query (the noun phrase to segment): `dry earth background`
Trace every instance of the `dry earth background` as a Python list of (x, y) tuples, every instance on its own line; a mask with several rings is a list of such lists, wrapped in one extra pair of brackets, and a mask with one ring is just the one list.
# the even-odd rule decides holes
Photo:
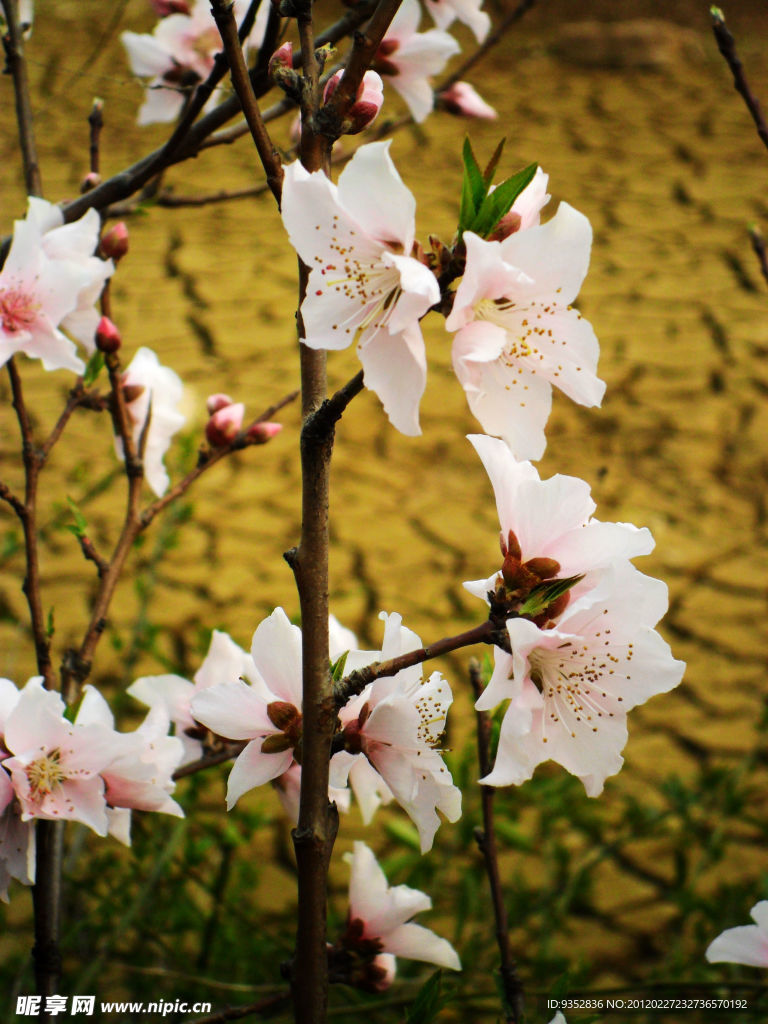
[[(689, 666), (683, 686), (632, 714), (626, 770), (606, 788), (651, 797), (653, 781), (673, 769), (684, 778), (707, 764), (734, 764), (759, 741), (755, 726), (765, 711), (766, 481), (768, 474), (768, 294), (745, 234), (751, 220), (768, 225), (768, 159), (711, 38), (707, 3), (554, 3), (541, 0), (471, 78), (500, 113), (499, 122), (467, 125), (482, 156), (507, 135), (506, 170), (537, 159), (549, 174), (553, 201), (566, 200), (589, 216), (595, 231), (592, 266), (578, 303), (601, 339), (601, 374), (609, 386), (602, 410), (581, 410), (556, 396), (541, 473), (567, 472), (591, 481), (599, 517), (650, 526), (658, 546), (640, 568), (669, 582), (672, 606), (661, 630)], [(437, 317), (426, 320), (430, 373), (422, 410), (423, 438), (405, 439), (389, 426), (374, 395), (356, 399), (338, 430), (333, 482), (332, 611), (369, 646), (379, 640), (378, 610), (396, 610), (428, 642), (476, 622), (479, 610), (460, 583), (486, 575), (498, 564), (497, 521), (489, 483), (464, 435), (477, 429), (450, 370), (448, 337)], [(298, 384), (293, 328), (294, 264), (270, 196), (199, 209), (156, 211), (130, 221), (132, 250), (115, 279), (112, 303), (127, 349), (148, 344), (186, 380), (193, 450), (202, 432), (204, 399), (211, 391), (228, 391), (255, 415)], [(292, 577), (280, 554), (298, 539), (297, 409), (289, 410), (281, 437), (213, 469), (190, 496), (194, 518), (152, 530), (121, 588), (96, 670), (97, 679), (121, 685), (177, 661), (191, 676), (199, 663), (207, 629), (217, 625), (246, 646), (254, 627), (276, 604), (298, 611)], [(124, 29), (148, 30), (151, 20), (145, 0), (105, 4), (40, 0), (30, 52), (45, 195), (54, 201), (75, 194), (87, 161), (87, 115), (93, 95), (104, 97), (103, 171), (109, 175), (161, 141), (164, 130), (133, 125), (142, 90), (131, 78), (117, 36)], [(603, 866), (599, 912), (580, 937), (608, 970), (644, 943), (654, 945), (666, 917), (655, 897), (675, 869), (672, 855), (639, 842), (632, 864)], [(455, 226), (464, 124), (443, 114), (395, 136), (392, 155), (418, 202), (418, 234), (450, 237)], [(65, 522), (64, 493), (81, 502), (95, 542), (107, 550), (121, 502), (100, 490), (115, 466), (109, 439), (95, 436), (91, 414), (81, 414), (60, 446), (48, 476), (59, 507), (48, 506), (49, 522)], [(70, 534), (52, 527), (43, 561), (47, 606), (53, 605), (59, 650), (82, 630), (92, 581)], [(23, 562), (14, 547), (15, 523), (5, 508), (0, 513), (0, 674), (22, 681), (34, 671), (20, 584)], [(250, 143), (209, 151), (166, 177), (180, 195), (249, 184), (257, 172)], [(763, 3), (734, 2), (724, 7), (756, 92), (768, 102), (768, 14)], [(8, 80), (4, 81), (0, 115), (0, 228), (6, 233), (24, 208)], [(68, 383), (63, 373), (45, 375), (23, 366), (39, 423), (49, 425)], [(720, 865), (721, 877), (760, 879), (766, 855), (746, 819), (741, 852)], [(6, 379), (0, 383), (0, 475), (13, 484), (20, 479)], [(618, 51), (600, 27), (572, 29), (573, 22), (664, 17), (647, 36), (633, 28)], [(331, 382), (341, 384), (356, 371), (349, 353), (330, 358)], [(751, 812), (756, 821), (768, 812), (762, 766)], [(462, 652), (443, 667), (460, 688), (468, 661)], [(175, 544), (160, 565), (153, 557), (169, 536)], [(147, 621), (161, 628), (148, 645)]]

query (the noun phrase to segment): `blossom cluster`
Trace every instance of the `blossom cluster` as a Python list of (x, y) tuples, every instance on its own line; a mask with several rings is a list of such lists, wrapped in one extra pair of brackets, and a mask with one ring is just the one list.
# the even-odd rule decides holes
[(35, 819), (80, 821), (101, 836), (109, 834), (129, 846), (131, 810), (154, 811), (183, 817), (183, 811), (171, 795), (175, 785), (172, 776), (180, 762), (184, 751), (180, 739), (168, 735), (169, 721), (160, 710), (152, 710), (132, 733), (115, 731), (113, 716), (105, 699), (92, 686), (87, 686), (73, 723), (66, 716), (66, 707), (59, 694), (44, 688), (42, 677), (32, 677), (20, 691), (9, 679), (0, 679), (0, 898), (7, 900), (7, 889), (11, 878), (32, 885), (35, 871)]
[[(553, 385), (582, 406), (600, 405), (606, 385), (597, 376), (598, 344), (592, 326), (573, 305), (588, 267), (592, 232), (587, 218), (564, 202), (546, 224), (540, 213), (549, 200), (547, 175), (538, 168), (485, 225), (482, 235), (466, 228), (454, 244), (453, 258), (462, 260), (457, 285), (438, 286), (438, 269), (414, 240), (415, 203), (389, 157), (389, 142), (362, 146), (342, 172), (337, 185), (295, 163), (286, 168), (282, 216), (292, 243), (311, 271), (302, 308), (306, 346), (335, 350), (356, 342), (367, 387), (377, 393), (392, 424), (408, 435), (419, 433), (418, 405), (426, 383), (426, 349), (419, 322), (430, 309), (448, 310), (445, 327), (453, 334), (453, 367), (472, 411), (488, 434), (470, 437), (492, 481), (501, 526), (502, 568), (487, 579), (465, 585), (489, 605), (489, 618), (506, 631), (505, 643), (495, 647), (495, 670), (476, 707), (483, 711), (506, 705), (494, 770), (482, 781), (491, 785), (521, 784), (543, 760), (554, 760), (581, 779), (589, 796), (599, 795), (606, 779), (621, 768), (628, 710), (679, 683), (684, 668), (654, 628), (667, 608), (666, 585), (639, 572), (630, 560), (653, 550), (651, 533), (628, 524), (598, 522), (587, 483), (565, 475), (542, 481), (530, 460), (542, 456)], [(495, 205), (487, 180), (469, 187), (480, 189), (466, 223), (482, 224), (485, 210)]]
[[(480, 44), (490, 29), (490, 17), (480, 9), (483, 0), (425, 0), (425, 5), (437, 27), (419, 32), (422, 10), (419, 0), (403, 0), (374, 57), (372, 70), (365, 75), (367, 90), (362, 106), (368, 108), (364, 116), (359, 109), (344, 129), (346, 134), (354, 134), (373, 121), (383, 101), (382, 79), (401, 96), (415, 122), (422, 123), (436, 106), (460, 116), (483, 118), (496, 117), (496, 113), (467, 82), (455, 82), (434, 96), (432, 78), (443, 71), (449, 59), (461, 50), (458, 41), (446, 31), (456, 19), (468, 26)], [(208, 0), (155, 0), (154, 5), (159, 19), (151, 33), (122, 32), (121, 37), (133, 74), (147, 81), (145, 98), (137, 117), (138, 125), (171, 122), (179, 116), (191, 91), (210, 75), (221, 41)], [(271, 4), (260, 4), (253, 27), (242, 42), (245, 56), (263, 46)], [(290, 42), (282, 44), (269, 63), (274, 82), (286, 78), (278, 66), (289, 67), (292, 53)], [(235, 0), (232, 11), (239, 25), (248, 9), (247, 0)], [(336, 70), (328, 80), (323, 99), (328, 100), (342, 72)], [(213, 106), (220, 98), (220, 90), (215, 90), (208, 105)]]

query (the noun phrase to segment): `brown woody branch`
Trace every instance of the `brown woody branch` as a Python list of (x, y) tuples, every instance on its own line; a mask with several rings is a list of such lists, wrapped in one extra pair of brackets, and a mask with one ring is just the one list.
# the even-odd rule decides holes
[[(495, 933), (500, 955), (500, 974), (504, 996), (505, 1014), (508, 1024), (519, 1024), (523, 1016), (523, 992), (509, 944), (509, 926), (499, 869), (494, 817), (495, 787), (480, 785), (483, 827), (475, 830), (475, 839), (483, 856), (489, 883), (495, 923)], [(478, 759), (481, 779), (492, 771), (490, 747), (492, 721), (486, 712), (476, 711)], [(484, 691), (479, 664), (474, 659), (470, 664), (470, 680), (476, 701)]]
[(253, 87), (244, 58), (231, 3), (226, 0), (210, 0), (212, 12), (221, 36), (233, 86), (240, 103), (242, 110), (267, 177), (267, 182), (279, 205), (282, 187), (283, 172), (279, 154), (271, 140), (262, 119)]
[(2, 39), (6, 60), (6, 66), (13, 79), (18, 132), (22, 155), (27, 195), (42, 196), (42, 184), (34, 132), (32, 111), (22, 33), (18, 20), (18, 11), (17, 0), (1, 0), (6, 22), (6, 31)]
[(351, 673), (338, 682), (334, 687), (334, 696), (337, 708), (341, 708), (351, 697), (362, 692), (368, 684), (382, 677), (392, 676), (404, 669), (444, 655), (465, 647), (481, 643), (490, 644), (509, 650), (509, 639), (505, 626), (489, 619), (484, 622), (463, 633), (440, 640), (428, 646), (423, 647), (383, 662), (377, 662)]
[(752, 92), (747, 81), (741, 61), (736, 50), (734, 38), (726, 26), (722, 11), (714, 6), (710, 8), (713, 30), (720, 52), (726, 61), (733, 76), (735, 89), (740, 93), (756, 126), (757, 132), (764, 145), (768, 148), (768, 128), (765, 123), (759, 102)]

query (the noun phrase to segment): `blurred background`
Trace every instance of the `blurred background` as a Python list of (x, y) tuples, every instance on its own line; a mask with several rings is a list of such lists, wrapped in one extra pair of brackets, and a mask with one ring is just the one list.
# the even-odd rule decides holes
[[(594, 801), (556, 766), (542, 766), (532, 784), (499, 794), (502, 865), (515, 948), (534, 1020), (552, 1017), (536, 1001), (554, 990), (744, 996), (751, 1010), (702, 1013), (701, 1020), (763, 1020), (767, 1005), (760, 971), (704, 963), (706, 945), (725, 927), (747, 923), (750, 906), (768, 895), (765, 664), (768, 292), (747, 238), (748, 223), (768, 226), (767, 154), (712, 39), (707, 3), (540, 0), (467, 77), (499, 113), (498, 121), (463, 121), (442, 112), (396, 133), (391, 154), (417, 201), (417, 236), (451, 239), (457, 221), (463, 135), (468, 131), (481, 163), (505, 135), (504, 175), (536, 160), (550, 176), (550, 214), (562, 198), (587, 215), (595, 228), (591, 268), (577, 303), (601, 340), (600, 376), (609, 384), (602, 410), (583, 410), (556, 394), (541, 474), (568, 473), (590, 481), (600, 518), (650, 526), (658, 546), (638, 567), (670, 584), (670, 610), (660, 629), (689, 668), (682, 686), (631, 714), (625, 768)], [(72, 827), (68, 852), (66, 963), (68, 991), (110, 998), (209, 998), (215, 1007), (270, 998), (280, 985), (275, 964), (291, 954), (293, 921), (289, 827), (271, 791), (255, 791), (224, 818), (224, 769), (178, 786), (186, 821), (136, 820), (131, 852)], [(479, 622), (484, 610), (460, 585), (498, 568), (498, 524), (489, 481), (464, 435), (478, 430), (450, 368), (450, 337), (435, 314), (424, 322), (430, 368), (418, 439), (393, 431), (373, 394), (357, 397), (337, 430), (332, 502), (331, 609), (367, 648), (380, 646), (379, 610), (398, 611), (426, 643)], [(113, 280), (113, 312), (127, 355), (148, 344), (187, 384), (185, 432), (166, 459), (173, 479), (195, 463), (209, 392), (226, 391), (254, 417), (299, 384), (294, 332), (295, 262), (269, 194), (215, 205), (146, 210), (129, 218), (131, 250)], [(299, 529), (298, 408), (291, 406), (278, 439), (219, 464), (142, 538), (112, 608), (91, 679), (113, 696), (127, 728), (139, 713), (121, 693), (136, 676), (173, 671), (192, 678), (217, 627), (247, 648), (255, 625), (278, 604), (298, 615), (293, 579), (281, 553), (296, 543)], [(144, 89), (132, 76), (118, 35), (125, 30), (150, 31), (155, 21), (147, 1), (40, 0), (28, 54), (46, 199), (75, 197), (88, 166), (88, 115), (94, 96), (103, 97), (102, 172), (106, 178), (161, 143), (168, 129), (134, 125)], [(463, 821), (441, 827), (432, 856), (420, 859), (410, 825), (394, 812), (365, 833), (395, 881), (430, 890), (438, 912), (427, 923), (454, 942), (472, 968), (454, 979), (446, 1019), (492, 1021), (500, 1016), (491, 974), (496, 960), (486, 885), (472, 835), (479, 818), (476, 795), (468, 791)], [(95, 581), (70, 532), (67, 495), (80, 505), (99, 550), (113, 545), (124, 498), (109, 430), (82, 411), (54, 453), (43, 503), (45, 606), (54, 610), (54, 651), (80, 641)], [(0, 511), (0, 674), (22, 684), (35, 670), (22, 592), (23, 556), (17, 523), (5, 506)], [(166, 172), (164, 184), (186, 198), (259, 183), (262, 174), (246, 137)], [(0, 992), (30, 992), (29, 892), (17, 886), (0, 914)], [(766, 4), (737, 0), (722, 7), (756, 94), (768, 102)], [(8, 233), (25, 204), (9, 80), (4, 80), (0, 116), (0, 232)], [(468, 784), (475, 778), (466, 651), (441, 665), (457, 696), (449, 740), (455, 773)], [(71, 380), (29, 362), (21, 367), (40, 433), (53, 422)], [(0, 478), (18, 487), (20, 467), (6, 377), (0, 379)], [(352, 351), (329, 359), (331, 386), (341, 385), (358, 370)], [(416, 982), (394, 991), (376, 1019), (399, 1020)], [(337, 1015), (360, 1013), (361, 994), (339, 989), (332, 994)], [(333, 874), (335, 917), (343, 921), (347, 868)], [(355, 811), (343, 819), (339, 850), (364, 833)], [(382, 120), (405, 111), (388, 89)], [(289, 118), (274, 128), (277, 144), (289, 147)], [(473, 38), (460, 27), (455, 34), (468, 54)], [(319, 2), (321, 25), (339, 12)]]

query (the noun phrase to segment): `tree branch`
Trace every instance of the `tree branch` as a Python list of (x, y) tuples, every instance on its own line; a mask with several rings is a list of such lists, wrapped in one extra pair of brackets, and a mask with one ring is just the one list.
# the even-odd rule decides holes
[[(475, 830), (475, 839), (483, 856), (489, 883), (494, 914), (496, 939), (500, 955), (500, 973), (504, 996), (505, 1014), (508, 1024), (519, 1024), (523, 1017), (523, 992), (509, 944), (509, 927), (499, 869), (494, 818), (495, 787), (480, 785), (483, 827)], [(486, 712), (476, 711), (478, 759), (481, 779), (492, 771), (490, 748), (491, 730), (492, 723), (490, 717)], [(470, 680), (476, 701), (484, 691), (479, 664), (474, 659), (470, 664)]]
[(490, 644), (509, 650), (509, 638), (505, 627), (489, 619), (484, 622), (463, 633), (442, 639), (432, 644), (401, 655), (383, 662), (377, 662), (351, 673), (334, 685), (334, 695), (337, 709), (343, 707), (350, 698), (362, 692), (368, 684), (379, 678), (395, 675), (402, 670), (465, 647), (480, 643)]
[(441, 83), (436, 87), (435, 92), (443, 91), (459, 80), (495, 46), (499, 43), (509, 28), (534, 6), (537, 0), (521, 0), (521, 2), (504, 16), (496, 27), (490, 32), (486, 38), (467, 58), (464, 62)]
[(722, 11), (718, 7), (714, 6), (710, 8), (713, 30), (720, 52), (726, 61), (733, 76), (735, 88), (743, 98), (757, 129), (758, 134), (764, 145), (768, 148), (768, 128), (765, 124), (759, 102), (751, 91), (745, 76), (742, 64), (737, 54), (733, 37), (726, 26)]
[(26, 63), (23, 46), (23, 39), (18, 19), (18, 9), (17, 0), (2, 0), (2, 5), (5, 12), (7, 31), (2, 40), (5, 51), (7, 67), (13, 79), (18, 130), (23, 162), (27, 195), (42, 196), (42, 184), (34, 133), (33, 116), (30, 98)]
[(281, 196), (283, 172), (279, 154), (271, 140), (264, 124), (245, 62), (234, 16), (232, 4), (226, 0), (210, 0), (213, 16), (221, 36), (233, 86), (239, 100), (242, 110), (267, 177), (267, 182), (279, 205)]

